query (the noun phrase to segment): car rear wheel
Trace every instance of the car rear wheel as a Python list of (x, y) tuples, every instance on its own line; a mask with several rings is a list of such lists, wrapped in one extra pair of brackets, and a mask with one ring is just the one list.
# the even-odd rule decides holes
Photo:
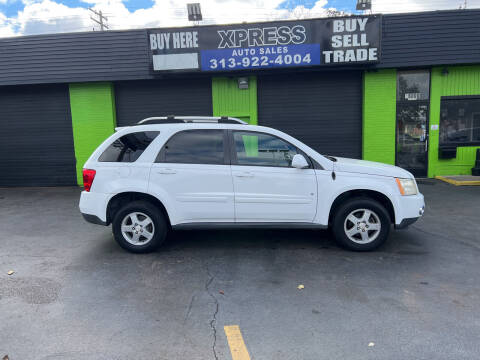
[(355, 198), (347, 201), (338, 208), (334, 216), (332, 226), (333, 231), (336, 241), (342, 246), (351, 250), (358, 251), (369, 251), (375, 249), (385, 242), (390, 231), (391, 221), (388, 212), (382, 204), (370, 198)]
[(126, 250), (135, 253), (147, 253), (155, 250), (165, 241), (168, 230), (168, 225), (162, 211), (152, 204), (145, 201), (135, 201), (125, 205), (118, 210), (114, 217), (112, 224), (112, 228), (115, 239), (120, 246)]

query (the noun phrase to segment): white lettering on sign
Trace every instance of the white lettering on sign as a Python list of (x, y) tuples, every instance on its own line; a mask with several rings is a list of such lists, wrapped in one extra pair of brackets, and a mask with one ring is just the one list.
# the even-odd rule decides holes
[(180, 33), (173, 33), (173, 48), (176, 49), (180, 48)]
[(336, 48), (347, 47), (358, 47), (369, 46), (369, 44), (367, 40), (367, 35), (365, 34), (351, 34), (347, 35), (336, 35), (332, 36), (332, 47)]
[(267, 46), (295, 44), (303, 44), (306, 40), (306, 30), (304, 26), (300, 25), (296, 25), (291, 27), (287, 26), (258, 28), (241, 29), (231, 30), (217, 30), (220, 40), (218, 47), (219, 49), (228, 48)]
[(365, 31), (366, 25), (368, 21), (368, 18), (353, 18), (355, 19), (350, 19), (334, 20), (333, 23), (333, 32), (335, 33), (342, 32), (346, 32)]
[(324, 59), (324, 63), (328, 64), (331, 63), (357, 62), (370, 61), (374, 61), (378, 60), (377, 51), (376, 47), (369, 49), (353, 49), (341, 50), (327, 51), (323, 51)]
[(413, 101), (418, 100), (420, 99), (421, 95), (420, 93), (405, 93), (405, 100)]
[(154, 50), (160, 49), (158, 50), (168, 49), (170, 48), (169, 44), (170, 38), (170, 33), (162, 33), (158, 34), (150, 34), (150, 41), (151, 49)]
[(365, 17), (366, 18), (359, 18), (341, 19), (333, 20), (332, 27), (333, 34), (331, 38), (331, 48), (334, 50), (329, 50), (323, 51), (324, 64), (335, 63), (348, 63), (353, 62), (378, 61), (378, 48), (369, 48), (370, 44), (368, 40), (366, 29), (369, 18)]
[(191, 32), (184, 32), (164, 33), (150, 34), (150, 44), (151, 50), (158, 50), (181, 49), (185, 49), (198, 48), (198, 31), (193, 31)]

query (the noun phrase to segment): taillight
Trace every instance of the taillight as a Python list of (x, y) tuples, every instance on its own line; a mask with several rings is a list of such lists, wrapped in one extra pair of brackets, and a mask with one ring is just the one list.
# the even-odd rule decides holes
[(91, 188), (93, 181), (95, 177), (96, 171), (91, 169), (83, 169), (83, 177), (84, 187), (85, 191), (89, 192)]

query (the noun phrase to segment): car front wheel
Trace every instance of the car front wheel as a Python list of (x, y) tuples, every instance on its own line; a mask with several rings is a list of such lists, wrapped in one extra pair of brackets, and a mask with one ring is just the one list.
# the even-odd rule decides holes
[(385, 242), (388, 237), (391, 225), (390, 217), (384, 206), (375, 200), (368, 198), (355, 198), (347, 201), (338, 208), (334, 216), (332, 226), (334, 235), (337, 242), (342, 246), (351, 250), (358, 251), (369, 251), (375, 249)]
[(125, 205), (116, 212), (112, 224), (112, 228), (115, 239), (120, 246), (126, 250), (135, 253), (145, 253), (153, 251), (166, 239), (168, 227), (164, 216), (160, 209), (148, 202), (144, 201), (135, 201)]

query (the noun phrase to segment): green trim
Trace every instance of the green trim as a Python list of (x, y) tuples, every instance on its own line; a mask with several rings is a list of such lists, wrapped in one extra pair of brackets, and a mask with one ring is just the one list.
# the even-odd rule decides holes
[(396, 117), (396, 69), (388, 69), (375, 72), (364, 72), (363, 81), (363, 159), (380, 162), (395, 165), (395, 139)]
[(251, 76), (249, 79), (249, 89), (241, 90), (238, 87), (237, 78), (232, 78), (220, 77), (212, 79), (212, 92), (213, 114), (215, 116), (225, 116), (236, 117), (246, 121), (251, 124), (255, 125), (258, 124), (257, 93), (257, 80), (255, 76)]
[(84, 164), (95, 149), (109, 136), (113, 133), (116, 121), (114, 96), (112, 83), (76, 83), (74, 84), (69, 84), (70, 102), (76, 162), (77, 178), (78, 185), (83, 185), (82, 170)]
[[(442, 73), (445, 67), (437, 67), (432, 69), (431, 78), (430, 113), (430, 129), (432, 125), (439, 125), (440, 117), (440, 108), (441, 96), (455, 96), (480, 95), (480, 65), (472, 66), (454, 66), (446, 67), (449, 73), (444, 75)], [(470, 175), (475, 162), (476, 150), (479, 146), (463, 147), (457, 148), (457, 157), (454, 159), (438, 159), (439, 135), (439, 130), (430, 130), (429, 134), (429, 162), (428, 177), (435, 177), (441, 175)]]

